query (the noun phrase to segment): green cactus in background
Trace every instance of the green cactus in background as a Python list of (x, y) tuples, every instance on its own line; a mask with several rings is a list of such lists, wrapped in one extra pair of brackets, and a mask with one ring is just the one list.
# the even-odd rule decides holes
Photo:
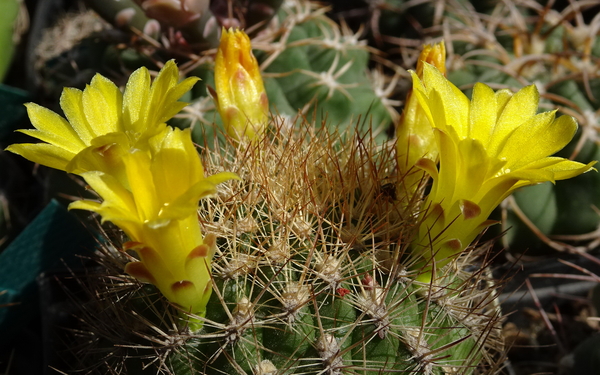
[[(389, 99), (393, 91), (387, 87), (389, 79), (374, 79), (375, 74), (368, 71), (370, 52), (365, 40), (346, 27), (337, 25), (327, 17), (319, 6), (311, 2), (292, 1), (284, 3), (278, 13), (276, 26), (267, 27), (253, 41), (254, 51), (263, 71), (266, 92), (269, 98), (271, 111), (284, 117), (289, 126), (301, 117), (319, 124), (342, 131), (360, 123), (363, 130), (371, 129), (380, 143), (390, 138), (387, 133), (398, 115), (393, 106), (396, 102)], [(211, 100), (203, 93), (180, 115), (185, 119), (176, 124), (184, 127), (200, 123), (209, 124), (219, 120)], [(202, 78), (205, 85), (213, 87), (212, 61), (208, 61), (192, 72)], [(201, 128), (194, 132), (196, 142), (201, 142)]]
[[(282, 115), (292, 123), (301, 115), (320, 124), (342, 130), (361, 122), (361, 129), (373, 129), (380, 142), (388, 140), (390, 130), (398, 115), (394, 106), (400, 103), (390, 99), (395, 83), (378, 72), (369, 72), (370, 46), (346, 26), (336, 24), (325, 15), (325, 8), (315, 3), (301, 1), (275, 2), (265, 2), (276, 18), (257, 34), (255, 28), (248, 29), (251, 36), (254, 31), (253, 47), (263, 73), (272, 112)], [(106, 20), (122, 28), (122, 42), (130, 38), (128, 43), (114, 45), (115, 35), (96, 31), (71, 49), (47, 54), (46, 66), (40, 63), (41, 74), (51, 82), (46, 89), (57, 90), (65, 86), (81, 86), (81, 80), (89, 79), (87, 71), (96, 71), (106, 75), (125, 69), (132, 71), (142, 65), (154, 68), (156, 59), (164, 61), (174, 55), (190, 61), (181, 65), (185, 74), (199, 76), (203, 80), (187, 100), (193, 102), (174, 124), (180, 127), (193, 127), (195, 141), (201, 143), (201, 127), (195, 128), (198, 123), (210, 124), (220, 120), (211, 98), (207, 93), (207, 87), (215, 87), (213, 72), (214, 56), (206, 49), (217, 46), (216, 33), (220, 28), (214, 23), (222, 17), (207, 9), (201, 17), (212, 30), (216, 30), (214, 35), (201, 43), (186, 33), (186, 26), (175, 27), (162, 23), (152, 23), (134, 2), (90, 1), (91, 6)], [(56, 71), (61, 71), (61, 78), (57, 79)], [(73, 72), (73, 66), (77, 66), (79, 71)], [(239, 24), (244, 22), (236, 21), (228, 23)], [(81, 34), (76, 41), (81, 41)], [(94, 57), (90, 59), (90, 51)]]

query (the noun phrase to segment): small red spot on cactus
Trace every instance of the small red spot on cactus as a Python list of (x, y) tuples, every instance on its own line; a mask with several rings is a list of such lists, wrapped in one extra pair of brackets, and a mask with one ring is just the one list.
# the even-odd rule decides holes
[(375, 280), (369, 275), (366, 275), (361, 281), (364, 286), (368, 289), (370, 289), (376, 286), (377, 284)]
[(173, 44), (175, 44), (181, 47), (189, 47), (189, 44), (181, 32), (182, 31), (177, 31), (173, 36)]
[(176, 293), (184, 289), (194, 288), (194, 283), (188, 280), (182, 280), (177, 282), (176, 282), (171, 285), (171, 288), (174, 293)]
[(345, 288), (337, 288), (337, 290), (336, 290), (339, 295), (339, 296), (343, 298), (346, 295), (351, 293), (351, 291)]

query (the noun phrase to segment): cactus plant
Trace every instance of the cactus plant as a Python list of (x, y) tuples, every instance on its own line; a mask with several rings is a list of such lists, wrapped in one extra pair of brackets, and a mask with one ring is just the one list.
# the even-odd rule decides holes
[[(471, 102), (433, 66), (423, 65), (422, 78), (413, 73), (414, 93), (434, 132), (441, 165), (438, 174), (433, 160), (422, 158), (414, 164), (431, 175), (435, 183), (424, 204), (417, 194), (404, 194), (394, 186), (404, 181), (393, 173), (397, 161), (389, 147), (378, 147), (372, 135), (332, 132), (313, 123), (290, 129), (275, 117), (270, 131), (245, 142), (206, 149), (204, 166), (212, 176), (188, 188), (180, 165), (168, 165), (168, 161), (191, 166), (198, 157), (190, 147), (189, 131), (172, 130), (159, 123), (184, 105), (173, 102), (193, 80), (176, 85), (174, 64), (169, 62), (150, 86), (143, 69), (133, 74), (124, 97), (123, 118), (117, 116), (115, 131), (95, 139), (92, 158), (84, 148), (71, 157), (83, 170), (74, 168), (99, 194), (104, 202), (76, 201), (70, 207), (97, 212), (123, 229), (131, 241), (115, 244), (123, 253), (134, 249), (140, 261), (128, 255), (124, 271), (138, 280), (151, 283), (178, 309), (182, 319), (168, 313), (171, 308), (149, 288), (130, 294), (131, 308), (123, 297), (108, 313), (119, 316), (91, 319), (102, 324), (137, 316), (136, 332), (144, 339), (157, 343), (153, 359), (163, 371), (178, 373), (263, 373), (379, 373), (383, 371), (441, 373), (494, 373), (501, 358), (498, 336), (499, 311), (494, 307), (494, 289), (484, 273), (465, 269), (482, 249), (464, 252), (481, 229), (490, 224), (486, 219), (493, 207), (518, 186), (572, 177), (592, 169), (590, 165), (545, 156), (569, 142), (577, 125), (571, 117), (555, 119), (552, 112), (533, 116), (538, 104), (534, 86), (513, 95), (503, 90), (496, 93), (480, 83)], [(95, 93), (107, 100), (120, 95), (99, 75), (83, 93), (81, 105), (92, 126), (97, 123), (96, 105), (84, 99)], [(30, 104), (30, 114), (41, 132), (51, 126), (69, 128), (65, 120)], [(151, 98), (166, 98), (165, 114), (155, 114), (156, 108), (134, 106), (135, 91), (151, 87)], [(181, 205), (210, 191), (218, 193), (216, 199), (202, 203), (198, 213), (206, 240), (194, 223), (197, 216)], [(531, 140), (522, 134), (548, 131), (548, 141), (540, 147), (522, 147)], [(34, 150), (47, 145), (13, 145), (8, 149), (39, 161)], [(466, 181), (464, 172), (481, 176), (468, 187), (459, 185), (451, 192), (448, 179)], [(129, 373), (143, 363), (130, 361), (131, 354), (118, 356)], [(76, 96), (68, 89), (62, 104), (68, 109)], [(84, 124), (69, 110), (74, 131)], [(131, 134), (146, 116), (149, 128)], [(48, 138), (54, 149), (65, 146), (64, 142)], [(100, 141), (110, 135), (115, 144), (101, 146)], [(165, 156), (174, 150), (181, 151), (178, 160)], [(118, 140), (123, 138), (135, 136), (135, 144)], [(72, 163), (67, 160), (56, 166), (67, 169)], [(216, 93), (217, 98), (231, 89), (227, 86)], [(224, 182), (238, 175), (241, 182)], [(190, 268), (198, 257), (200, 269)], [(165, 338), (148, 336), (154, 330)], [(119, 258), (108, 248), (108, 258)], [(119, 346), (134, 346), (116, 339)], [(471, 200), (461, 197), (472, 190)], [(168, 181), (182, 181), (179, 187)], [(462, 139), (470, 131), (473, 138)], [(102, 329), (86, 329), (97, 334)], [(243, 48), (235, 52), (250, 54)]]
[[(86, 304), (88, 332), (93, 332), (92, 343), (123, 347), (107, 363), (114, 368), (125, 366), (129, 374), (149, 356), (159, 358), (151, 365), (167, 373), (182, 374), (376, 374), (385, 371), (438, 374), (495, 373), (503, 357), (499, 333), (500, 313), (494, 301), (495, 292), (485, 268), (471, 273), (462, 267), (433, 285), (415, 282), (410, 269), (413, 259), (406, 240), (414, 236), (414, 205), (398, 204), (389, 168), (395, 161), (389, 149), (377, 149), (374, 139), (349, 133), (331, 133), (308, 123), (292, 131), (279, 124), (272, 134), (237, 154), (235, 147), (205, 154), (204, 164), (207, 171), (231, 170), (239, 174), (242, 180), (221, 184), (216, 198), (204, 201), (199, 211), (204, 232), (217, 235), (217, 249), (213, 263), (213, 293), (208, 304), (202, 330), (190, 332), (163, 299), (157, 297), (154, 288), (133, 283), (114, 261), (126, 262), (127, 258), (115, 250), (122, 246), (117, 242), (106, 248), (102, 281), (91, 285), (107, 297), (105, 301), (90, 301), (104, 307)], [(112, 321), (134, 326), (138, 336), (117, 337)], [(99, 347), (87, 348), (85, 352), (97, 352)]]
[[(268, 126), (249, 143), (229, 143), (221, 128), (218, 105), (206, 93), (206, 87), (214, 87), (213, 54), (205, 49), (215, 45), (213, 35), (203, 39), (203, 31), (219, 30), (208, 18), (212, 11), (221, 24), (241, 21), (215, 6), (198, 17), (186, 13), (185, 25), (206, 28), (193, 30), (161, 19), (162, 34), (137, 10), (135, 21), (143, 24), (133, 38), (116, 47), (102, 44), (102, 62), (132, 68), (176, 54), (194, 62), (179, 65), (189, 73), (204, 78), (187, 99), (193, 102), (171, 124), (191, 129), (196, 143), (201, 144), (204, 168), (209, 175), (232, 170), (242, 179), (221, 184), (214, 199), (202, 201), (198, 215), (209, 251), (202, 250), (212, 280), (204, 272), (199, 278), (213, 290), (210, 300), (205, 287), (200, 303), (185, 303), (166, 292), (174, 279), (161, 273), (170, 282), (161, 283), (142, 272), (146, 248), (115, 231), (103, 232), (112, 240), (99, 249), (100, 265), (88, 280), (89, 296), (80, 307), (83, 337), (78, 366), (113, 373), (236, 374), (375, 374), (385, 372), (442, 374), (497, 373), (504, 358), (499, 329), (501, 316), (495, 297), (494, 283), (487, 271), (486, 245), (469, 246), (495, 204), (487, 204), (476, 229), (470, 227), (462, 242), (438, 256), (435, 242), (460, 229), (476, 210), (474, 206), (454, 205), (442, 187), (430, 195), (433, 211), (424, 203), (424, 176), (438, 177), (434, 161), (408, 163), (423, 169), (416, 184), (405, 180), (394, 153), (402, 150), (387, 143), (387, 131), (397, 118), (390, 95), (396, 80), (375, 80), (368, 72), (370, 48), (354, 32), (329, 20), (321, 6), (303, 1), (267, 2), (276, 18), (254, 34), (253, 47), (263, 73), (272, 114)], [(467, 2), (451, 3), (424, 24), (441, 25), (441, 20), (448, 21), (449, 78), (466, 88), (477, 80), (506, 87), (542, 80), (539, 67), (515, 66), (526, 58), (511, 62), (510, 45), (519, 53), (518, 42), (482, 27), (480, 21), (492, 23), (493, 17), (480, 17)], [(454, 134), (432, 117), (433, 109), (424, 104), (436, 95), (426, 84), (418, 86), (420, 105), (429, 109), (429, 122), (446, 146), (461, 141), (464, 134)], [(106, 214), (98, 203), (79, 203), (72, 206)], [(438, 206), (447, 213), (441, 222), (431, 215)], [(498, 13), (513, 11), (511, 2), (496, 7)], [(102, 186), (90, 176), (88, 183), (102, 195)], [(539, 52), (537, 40), (531, 39), (530, 51)], [(503, 46), (493, 57), (485, 48)], [(528, 184), (555, 178), (527, 178)], [(515, 19), (528, 11), (516, 7)], [(479, 93), (489, 94), (489, 88), (478, 85)], [(61, 162), (64, 169), (85, 173)], [(122, 185), (126, 189), (137, 188), (131, 181)], [(196, 223), (195, 212), (185, 225)], [(458, 32), (466, 26), (477, 33)], [(153, 231), (163, 224), (152, 220)], [(132, 229), (124, 228), (128, 236), (135, 237)], [(434, 16), (429, 7), (423, 17)], [(590, 170), (582, 164), (577, 173)], [(521, 96), (531, 96), (532, 86)], [(510, 97), (504, 90), (498, 97)], [(105, 81), (95, 80), (92, 88)]]
[[(186, 104), (176, 101), (196, 81), (190, 77), (177, 85), (177, 68), (170, 60), (150, 85), (149, 73), (142, 68), (132, 74), (124, 94), (99, 74), (83, 92), (65, 88), (61, 103), (69, 121), (40, 106), (29, 103), (28, 111), (36, 130), (22, 131), (49, 143), (11, 145), (8, 150), (44, 164), (81, 175), (103, 201), (82, 200), (71, 203), (70, 208), (90, 210), (121, 228), (127, 237), (113, 243), (119, 254), (107, 247), (107, 259), (126, 262), (118, 268), (131, 276), (103, 274), (113, 280), (125, 279), (130, 288), (119, 288), (124, 297), (108, 299), (113, 309), (96, 307), (105, 301), (91, 300), (84, 310), (94, 314), (84, 321), (100, 325), (86, 331), (98, 336), (87, 341), (104, 350), (115, 345), (143, 350), (129, 341), (133, 334), (157, 344), (149, 364), (129, 353), (115, 354), (129, 374), (151, 366), (175, 373), (353, 373), (374, 374), (382, 371), (421, 372), (432, 374), (494, 372), (501, 358), (498, 336), (499, 311), (493, 306), (495, 290), (488, 285), (486, 273), (465, 271), (466, 263), (478, 250), (442, 268), (434, 278), (429, 267), (419, 266), (425, 254), (413, 246), (426, 220), (419, 196), (398, 194), (395, 185), (403, 183), (395, 174), (394, 147), (380, 147), (371, 134), (331, 131), (310, 121), (291, 128), (275, 115), (269, 131), (253, 135), (253, 142), (207, 148), (203, 168), (191, 143), (190, 132), (168, 127), (163, 123)], [(192, 202), (217, 191), (217, 198), (203, 203), (197, 213)], [(416, 76), (415, 89), (427, 114), (424, 88)], [(129, 328), (122, 339), (112, 335), (113, 329)], [(108, 102), (109, 115), (99, 113), (100, 104)], [(239, 175), (240, 182), (215, 186)], [(152, 284), (139, 290), (133, 279)], [(230, 88), (216, 89), (219, 101)], [(574, 163), (578, 174), (590, 167)], [(430, 86), (426, 66), (423, 84)], [(56, 138), (56, 132), (76, 143)], [(163, 335), (163, 340), (149, 333), (153, 331)], [(109, 362), (112, 370), (120, 366)]]

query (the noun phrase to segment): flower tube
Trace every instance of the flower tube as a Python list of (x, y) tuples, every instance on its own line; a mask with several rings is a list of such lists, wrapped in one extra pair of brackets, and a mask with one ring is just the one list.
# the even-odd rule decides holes
[(123, 248), (135, 250), (141, 260), (127, 264), (125, 271), (141, 281), (154, 284), (168, 300), (199, 316), (204, 316), (206, 304), (211, 292), (211, 262), (216, 239), (212, 236), (203, 238), (197, 218), (198, 200), (216, 193), (216, 185), (230, 179), (239, 178), (234, 173), (224, 172), (205, 178), (203, 168), (191, 139), (190, 131), (169, 128), (164, 136), (152, 142), (150, 155), (137, 149), (123, 155), (127, 181), (125, 185), (109, 174), (99, 171), (90, 171), (82, 174), (87, 183), (103, 198), (101, 202), (82, 200), (71, 203), (68, 209), (82, 209), (96, 212), (101, 215), (103, 221), (110, 221), (122, 229), (130, 239)]

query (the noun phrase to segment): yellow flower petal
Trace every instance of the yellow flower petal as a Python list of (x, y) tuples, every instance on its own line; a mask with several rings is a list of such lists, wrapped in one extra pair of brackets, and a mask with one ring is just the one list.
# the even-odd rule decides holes
[(429, 64), (425, 64), (423, 72), (423, 83), (427, 90), (429, 100), (424, 104), (429, 107), (433, 118), (433, 126), (445, 130), (445, 126), (452, 126), (460, 137), (465, 137), (468, 132), (469, 107), (470, 103), (468, 98), (455, 86), (448, 81), (435, 67)]
[(73, 129), (66, 120), (54, 112), (46, 108), (40, 106), (34, 103), (27, 103), (26, 106), (28, 115), (32, 123), (37, 130), (19, 130), (22, 132), (46, 142), (51, 143), (68, 151), (75, 153), (84, 146), (84, 144)]
[[(567, 116), (561, 116), (555, 120), (555, 111), (538, 114), (528, 119), (517, 128), (510, 136), (499, 152), (499, 157), (508, 159), (511, 155), (522, 154), (521, 158), (512, 158), (512, 163), (507, 164), (507, 168), (514, 169), (520, 168), (532, 162), (553, 154), (564, 148), (569, 141), (575, 134), (577, 130), (577, 124), (573, 117)], [(529, 151), (526, 153), (521, 152), (525, 149)]]
[(557, 157), (548, 157), (541, 160), (531, 163), (515, 173), (528, 173), (529, 171), (538, 169), (552, 173), (552, 179), (546, 180), (553, 182), (574, 177), (578, 175), (594, 169), (593, 166), (598, 162), (594, 161), (586, 164)]
[(139, 134), (143, 132), (146, 126), (146, 117), (147, 109), (150, 104), (149, 100), (151, 80), (148, 70), (143, 66), (132, 73), (126, 85), (123, 97), (123, 106), (122, 115), (125, 123), (129, 124), (126, 131), (130, 132), (134, 134)]
[(496, 124), (493, 129), (490, 144), (487, 146), (490, 154), (495, 154), (499, 148), (513, 131), (536, 114), (539, 100), (539, 94), (535, 85), (530, 85), (520, 90), (509, 99), (500, 114)]
[(188, 103), (177, 101), (186, 93), (199, 81), (199, 77), (189, 77), (184, 80), (169, 90), (164, 100), (164, 106), (162, 115), (159, 121), (161, 122), (165, 122), (181, 111)]
[(490, 164), (490, 160), (487, 156), (486, 151), (480, 141), (476, 139), (464, 139), (459, 142), (457, 150), (459, 159), (458, 162), (457, 177), (462, 176), (469, 176), (468, 180), (456, 181), (459, 185), (461, 196), (456, 200), (465, 199), (476, 194), (478, 189), (484, 182), (488, 175)]
[(83, 92), (74, 88), (64, 88), (60, 98), (60, 105), (69, 123), (84, 144), (89, 145), (92, 139), (96, 137), (98, 133), (89, 123), (84, 113), (82, 101)]
[(91, 84), (87, 86), (83, 92), (82, 99), (83, 111), (86, 119), (97, 135), (101, 135), (115, 132), (124, 131), (120, 119), (120, 115), (122, 104), (122, 95), (116, 86), (110, 81), (101, 75), (97, 74), (93, 79)]
[(122, 157), (128, 150), (128, 137), (123, 133), (118, 132), (99, 136), (93, 139), (90, 145), (77, 153), (67, 165), (65, 169), (68, 173), (81, 174), (87, 171), (110, 171), (111, 175), (121, 181), (123, 181), (124, 173), (122, 166)]
[(196, 76), (188, 78), (178, 85), (179, 75), (179, 71), (173, 59), (165, 64), (152, 84), (150, 91), (149, 111), (146, 120), (149, 124), (157, 124), (165, 122), (182, 109), (187, 104), (176, 101), (195, 84), (199, 80)]
[(469, 132), (466, 136), (481, 140), (484, 147), (488, 146), (490, 137), (495, 126), (497, 118), (497, 97), (493, 90), (488, 86), (481, 83), (474, 84), (472, 100), (470, 107), (469, 120)]
[(101, 211), (101, 202), (99, 202), (88, 200), (78, 200), (80, 201), (75, 201), (69, 204), (68, 209), (70, 210), (74, 209), (85, 210), (93, 212), (97, 212)]
[(175, 129), (166, 135), (163, 139), (160, 152), (157, 152), (154, 158), (152, 166), (152, 173), (160, 199), (165, 202), (171, 202), (179, 196), (183, 194), (193, 185), (204, 178), (204, 171), (196, 150), (191, 140), (191, 134), (189, 129), (183, 130)]
[[(96, 211), (102, 215), (104, 220), (112, 221), (112, 217), (126, 218), (132, 220), (136, 219), (136, 203), (133, 194), (119, 183), (114, 177), (98, 171), (91, 171), (83, 174), (84, 179), (103, 200), (101, 208), (104, 212)], [(110, 210), (114, 210), (120, 214), (108, 214)]]
[(158, 213), (163, 203), (158, 200), (158, 195), (151, 169), (151, 159), (145, 152), (138, 150), (135, 150), (123, 156), (123, 160), (131, 193), (135, 198), (135, 202), (138, 217), (141, 222), (153, 221), (158, 215)]
[(457, 147), (457, 140), (453, 140), (451, 135), (439, 129), (434, 129), (434, 133), (438, 144), (438, 148), (440, 155), (444, 155), (444, 159), (440, 159), (440, 165), (438, 179), (434, 181), (434, 184), (430, 193), (430, 196), (436, 196), (442, 194), (451, 199), (455, 194), (455, 188), (457, 187), (456, 178), (461, 177), (458, 175), (459, 161), (459, 157)]
[(66, 167), (69, 161), (73, 158), (74, 154), (60, 147), (50, 144), (39, 143), (37, 144), (14, 144), (6, 148), (6, 150), (22, 156), (32, 162), (48, 166), (56, 169), (65, 170)]

